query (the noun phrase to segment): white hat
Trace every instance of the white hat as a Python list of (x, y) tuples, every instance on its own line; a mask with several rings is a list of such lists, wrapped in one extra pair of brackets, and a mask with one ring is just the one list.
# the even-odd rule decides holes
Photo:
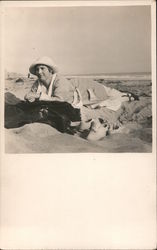
[(47, 57), (42, 57), (40, 58), (39, 58), (31, 65), (29, 69), (30, 73), (34, 74), (35, 76), (36, 74), (36, 66), (39, 65), (45, 65), (52, 69), (55, 74), (58, 70), (58, 69), (55, 63), (53, 62), (51, 58)]

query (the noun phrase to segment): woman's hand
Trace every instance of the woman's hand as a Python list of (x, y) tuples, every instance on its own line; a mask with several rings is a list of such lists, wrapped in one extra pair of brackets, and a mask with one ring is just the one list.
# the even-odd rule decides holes
[(39, 99), (40, 97), (40, 93), (35, 92), (31, 92), (27, 94), (26, 93), (25, 100), (26, 100), (30, 102), (34, 102), (34, 101)]

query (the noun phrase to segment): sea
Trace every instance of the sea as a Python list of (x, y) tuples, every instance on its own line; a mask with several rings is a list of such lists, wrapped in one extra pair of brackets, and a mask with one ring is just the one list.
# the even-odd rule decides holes
[(69, 75), (65, 74), (63, 75), (67, 78), (90, 78), (111, 80), (148, 80), (148, 81), (152, 79), (152, 76), (150, 72), (146, 73), (145, 72), (143, 73), (123, 73), (107, 74), (78, 74), (80, 75), (76, 74), (75, 76), (75, 74)]

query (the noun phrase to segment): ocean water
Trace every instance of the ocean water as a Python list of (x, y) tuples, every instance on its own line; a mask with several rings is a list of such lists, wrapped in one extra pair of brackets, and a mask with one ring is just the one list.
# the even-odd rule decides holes
[(96, 79), (113, 80), (151, 80), (152, 78), (151, 74), (150, 72), (146, 73), (145, 72), (143, 73), (123, 73), (107, 74), (94, 74), (82, 75), (84, 74), (78, 75), (65, 75), (67, 79), (68, 78), (91, 78)]

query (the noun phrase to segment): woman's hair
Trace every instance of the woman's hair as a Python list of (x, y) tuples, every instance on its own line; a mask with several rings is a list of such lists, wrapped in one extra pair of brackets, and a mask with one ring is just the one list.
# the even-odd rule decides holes
[(54, 73), (53, 69), (48, 66), (47, 65), (49, 72), (53, 74)]

